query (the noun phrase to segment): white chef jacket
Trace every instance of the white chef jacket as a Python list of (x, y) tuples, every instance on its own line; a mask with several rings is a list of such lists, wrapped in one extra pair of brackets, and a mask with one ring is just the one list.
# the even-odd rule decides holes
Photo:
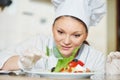
[[(46, 53), (46, 45), (49, 49), (50, 55), (48, 59), (47, 65), (47, 69), (49, 69), (49, 70), (54, 67), (55, 67), (59, 58), (58, 55), (59, 53), (58, 52), (54, 52), (55, 45), (53, 37), (49, 36), (43, 36), (40, 35), (36, 36), (30, 39), (25, 41), (22, 43), (21, 43), (14, 47), (8, 49), (4, 51), (0, 52), (0, 69), (6, 61), (11, 57), (14, 55), (21, 55), (23, 51), (29, 48), (34, 47), (40, 50), (45, 53)], [(102, 53), (96, 50), (92, 47), (86, 44), (83, 44), (80, 48), (78, 55), (77, 54), (76, 59), (78, 59), (85, 63), (84, 67), (88, 68), (93, 71), (97, 71), (104, 72), (105, 70), (104, 71), (105, 67), (104, 69), (105, 65), (105, 54)], [(35, 67), (38, 68), (43, 68), (46, 66), (44, 65), (45, 61), (43, 57), (42, 59), (41, 59), (36, 63)]]

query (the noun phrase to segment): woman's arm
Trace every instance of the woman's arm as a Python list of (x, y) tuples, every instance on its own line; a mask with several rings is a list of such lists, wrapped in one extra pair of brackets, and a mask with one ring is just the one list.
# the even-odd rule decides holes
[(18, 70), (19, 69), (18, 62), (19, 56), (15, 55), (17, 56), (13, 56), (11, 57), (6, 61), (1, 69), (4, 70)]
[[(15, 46), (8, 48), (8, 49), (1, 52), (0, 53), (0, 71), (1, 69), (4, 70), (18, 70), (19, 68), (22, 69), (26, 68), (30, 68), (33, 62), (35, 62), (40, 58), (41, 52), (42, 50), (44, 54), (45, 52), (46, 49), (45, 49), (48, 42), (45, 42), (49, 40), (50, 39), (47, 39), (44, 35), (43, 37), (38, 35), (39, 36), (36, 36), (25, 41)], [(20, 54), (20, 59), (19, 57)], [(37, 50), (34, 50), (35, 49)], [(31, 52), (32, 51), (34, 52)], [(27, 56), (29, 57), (26, 57)]]

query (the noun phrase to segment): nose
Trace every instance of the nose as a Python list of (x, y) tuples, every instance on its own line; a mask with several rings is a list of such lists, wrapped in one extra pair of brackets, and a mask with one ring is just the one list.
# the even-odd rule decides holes
[(64, 39), (64, 43), (65, 45), (69, 45), (71, 42), (70, 37), (71, 36), (67, 35), (66, 36)]

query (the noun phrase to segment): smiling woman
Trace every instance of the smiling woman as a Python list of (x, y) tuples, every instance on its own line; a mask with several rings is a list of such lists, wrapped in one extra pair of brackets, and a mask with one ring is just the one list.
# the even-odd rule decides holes
[[(22, 70), (33, 69), (33, 65), (35, 64), (34, 69), (43, 69), (45, 66), (45, 61), (42, 61), (46, 58), (42, 56), (44, 55), (44, 54), (49, 53), (49, 55), (47, 54), (47, 70), (51, 71), (50, 70), (54, 67), (55, 67), (55, 72), (59, 72), (62, 70), (60, 69), (65, 69), (69, 64), (71, 61), (78, 60), (79, 63), (81, 61), (84, 65), (82, 69), (87, 69), (91, 71), (102, 72), (104, 73), (105, 58), (105, 54), (97, 50), (84, 42), (85, 42), (88, 35), (88, 27), (92, 25), (96, 25), (96, 23), (98, 23), (102, 16), (105, 12), (105, 4), (101, 2), (101, 0), (76, 0), (52, 0), (56, 8), (56, 16), (54, 22), (52, 26), (52, 30), (53, 36), (38, 35), (38, 36), (32, 38), (27, 41), (27, 40), (24, 42), (16, 46), (11, 49), (1, 52), (0, 57), (1, 60), (0, 65), (1, 63), (0, 68), (2, 69), (9, 70), (22, 69)], [(12, 62), (14, 65), (18, 65), (14, 68), (12, 67), (14, 66), (5, 66), (10, 64), (9, 61), (14, 61)], [(81, 68), (79, 65), (76, 70), (75, 68), (75, 73), (77, 69), (79, 73)], [(36, 54), (39, 54), (39, 60), (36, 60)], [(37, 52), (34, 50), (36, 49), (31, 49), (31, 48), (35, 48), (40, 51)], [(91, 16), (93, 16), (94, 14), (94, 19), (91, 20)], [(32, 56), (31, 53), (29, 51), (29, 49), (33, 50), (32, 52)], [(6, 54), (5, 58), (1, 57)], [(90, 9), (87, 7), (91, 6), (91, 8)], [(97, 5), (94, 4), (98, 3), (97, 4)], [(73, 4), (73, 6), (70, 5)], [(59, 1), (59, 5), (58, 3)], [(102, 12), (101, 10), (102, 8)]]
[(82, 45), (82, 43), (86, 40), (88, 32), (87, 34), (87, 29), (85, 24), (84, 26), (84, 22), (83, 24), (79, 19), (77, 21), (76, 18), (73, 17), (68, 15), (67, 16), (63, 15), (65, 16), (62, 16), (58, 18), (57, 17), (57, 21), (56, 19), (55, 22), (53, 26), (53, 35), (55, 39), (56, 45), (58, 46), (59, 50), (64, 57), (68, 57), (70, 56), (72, 51), (77, 47)]

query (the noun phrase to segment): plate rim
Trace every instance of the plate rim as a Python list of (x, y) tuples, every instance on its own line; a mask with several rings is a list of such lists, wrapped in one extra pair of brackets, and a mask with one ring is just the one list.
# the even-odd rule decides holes
[(91, 75), (96, 73), (94, 72), (88, 72), (76, 73), (63, 72), (50, 72), (38, 71), (25, 71), (26, 73), (39, 74), (44, 74), (57, 75)]
[(40, 77), (53, 78), (66, 78), (66, 79), (70, 78), (74, 79), (74, 78), (78, 79), (85, 78), (90, 78), (93, 74), (94, 76), (95, 72), (89, 72), (79, 73), (75, 73), (61, 72), (42, 72), (38, 71), (40, 72), (36, 71), (37, 72), (33, 71), (25, 71), (29, 74), (30, 73), (31, 74), (35, 74), (40, 76)]

